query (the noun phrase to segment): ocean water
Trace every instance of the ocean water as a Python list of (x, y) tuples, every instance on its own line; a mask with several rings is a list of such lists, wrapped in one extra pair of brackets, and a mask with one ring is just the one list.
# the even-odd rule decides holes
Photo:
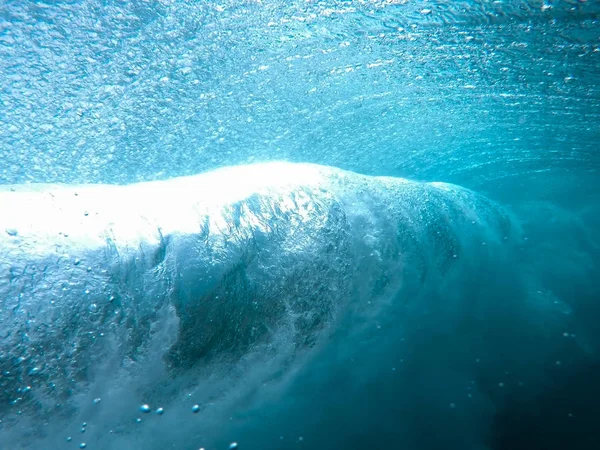
[(439, 449), (600, 449), (600, 69), (600, 2), (576, 0), (453, 1), (369, 0), (348, 1), (0, 0), (0, 450), (109, 449)]

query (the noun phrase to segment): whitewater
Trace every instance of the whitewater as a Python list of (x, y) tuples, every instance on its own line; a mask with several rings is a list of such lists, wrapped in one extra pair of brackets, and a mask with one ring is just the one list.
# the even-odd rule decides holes
[[(374, 382), (390, 389), (378, 400), (397, 413), (397, 430), (408, 447), (433, 448), (448, 440), (473, 448), (485, 448), (486, 429), (495, 406), (519, 389), (533, 395), (544, 380), (544, 363), (583, 357), (593, 349), (573, 332), (570, 310), (515, 260), (526, 259), (526, 241), (518, 221), (503, 207), (467, 189), (444, 183), (421, 183), (398, 178), (365, 176), (324, 166), (278, 162), (226, 168), (189, 177), (127, 185), (19, 185), (3, 187), (0, 196), (0, 264), (2, 404), (2, 442), (13, 442), (4, 448), (62, 448), (74, 438), (92, 448), (222, 448), (231, 440), (247, 448), (280, 448), (284, 439), (300, 442), (323, 439), (336, 446), (352, 438), (353, 433), (319, 438), (316, 420), (358, 421), (374, 407), (372, 401), (357, 402), (358, 411), (339, 410), (339, 384), (360, 398)], [(296, 428), (293, 416), (311, 405), (317, 395), (330, 411), (315, 408), (305, 424)], [(153, 412), (139, 411), (146, 403)]]
[(234, 450), (598, 450), (600, 446), (600, 73), (600, 2), (572, 0), (0, 0), (0, 450)]

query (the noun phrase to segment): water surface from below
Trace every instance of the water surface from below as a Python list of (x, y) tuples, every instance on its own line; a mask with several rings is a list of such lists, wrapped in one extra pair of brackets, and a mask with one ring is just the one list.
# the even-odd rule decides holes
[[(128, 201), (115, 186), (84, 191), (112, 193), (54, 213), (51, 202), (8, 201), (0, 212), (2, 224), (25, 217), (34, 229), (48, 234), (62, 220), (75, 225), (67, 233), (33, 243), (17, 223), (0, 229), (2, 241), (21, 244), (0, 248), (0, 289), (17, 286), (36, 306), (12, 294), (2, 300), (3, 341), (12, 345), (1, 352), (0, 447), (49, 448), (34, 436), (15, 435), (12, 419), (23, 398), (23, 417), (57, 407), (43, 398), (61, 393), (75, 402), (31, 423), (34, 430), (60, 440), (50, 448), (75, 448), (85, 435), (88, 448), (225, 448), (234, 439), (244, 448), (352, 448), (599, 449), (597, 392), (600, 246), (600, 156), (600, 5), (591, 1), (325, 1), (227, 0), (218, 2), (65, 0), (56, 2), (8, 0), (0, 4), (0, 182), (27, 192), (26, 182), (70, 183), (59, 196), (81, 183), (127, 184), (195, 175), (221, 167), (276, 160), (329, 165), (363, 174), (454, 183), (477, 192), (466, 203), (484, 201), (484, 211), (505, 211), (514, 234), (507, 245), (481, 239), (482, 227), (453, 218), (455, 200), (424, 205), (420, 195), (384, 199), (357, 213), (367, 200), (361, 193), (352, 204), (339, 204), (320, 190), (280, 191), (295, 201), (269, 213), (286, 227), (270, 228), (260, 199), (243, 203), (248, 209), (202, 213), (230, 224), (229, 235), (262, 226), (261, 233), (223, 242), (209, 258), (217, 283), (210, 291), (233, 302), (272, 285), (265, 298), (301, 299), (305, 295), (321, 296), (327, 305), (311, 316), (312, 303), (255, 309), (250, 301), (235, 318), (244, 320), (235, 333), (225, 325), (234, 317), (216, 309), (194, 316), (181, 305), (168, 309), (161, 302), (160, 292), (180, 298), (202, 296), (178, 264), (163, 273), (171, 243), (135, 214), (140, 208), (161, 211), (173, 232), (185, 223), (194, 236), (207, 224), (193, 222), (199, 212), (176, 208), (201, 194), (182, 192), (170, 197), (153, 194)], [(101, 248), (102, 270), (61, 257), (43, 268), (18, 255), (47, 255), (43, 244), (77, 241)], [(403, 299), (370, 310), (334, 308), (355, 286), (342, 273), (358, 272), (354, 282), (380, 300), (397, 289)], [(112, 211), (128, 250), (107, 246), (107, 239), (88, 239), (86, 220), (102, 229), (91, 211)], [(252, 345), (267, 345), (291, 307), (298, 310), (276, 348), (252, 353)], [(63, 378), (55, 386), (26, 364), (45, 357), (54, 376), (60, 368)], [(177, 261), (193, 261), (202, 247), (177, 238)], [(469, 255), (444, 267), (445, 243), (460, 242)], [(91, 295), (111, 299), (104, 286), (126, 286), (127, 295), (106, 304), (85, 300)], [(351, 213), (366, 215), (361, 226), (380, 231), (350, 238)], [(140, 404), (175, 399), (161, 415), (140, 413)], [(271, 259), (282, 262), (263, 267), (263, 278), (246, 279), (246, 268)], [(392, 227), (396, 207), (411, 221), (408, 232)], [(392, 259), (394, 245), (409, 250), (410, 265)], [(356, 255), (387, 239), (391, 243), (359, 262)], [(206, 400), (197, 414), (191, 413), (188, 392)], [(316, 206), (305, 227), (298, 214), (313, 201)], [(34, 335), (60, 331), (62, 338), (35, 341)], [(245, 239), (255, 242), (245, 253), (227, 253), (244, 245)], [(239, 180), (235, 177), (216, 183), (225, 191)], [(214, 321), (208, 331), (189, 317)], [(313, 330), (303, 342), (296, 340), (300, 329)], [(6, 199), (30, 197), (8, 190)], [(155, 387), (166, 376), (179, 381)], [(301, 227), (292, 238), (281, 231)], [(69, 314), (55, 314), (58, 306), (68, 307)], [(150, 236), (150, 244), (139, 245), (140, 236)], [(72, 275), (51, 278), (54, 270)], [(221, 191), (209, 187), (210, 199)], [(351, 291), (364, 300), (368, 293)]]

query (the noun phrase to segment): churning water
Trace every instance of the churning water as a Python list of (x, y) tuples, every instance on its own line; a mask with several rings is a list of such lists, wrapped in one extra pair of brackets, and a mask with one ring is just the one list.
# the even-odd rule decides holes
[(215, 1), (143, 0), (0, 0), (0, 450), (109, 449), (401, 449), (544, 450), (600, 448), (600, 85), (600, 3), (592, 1), (231, 0)]

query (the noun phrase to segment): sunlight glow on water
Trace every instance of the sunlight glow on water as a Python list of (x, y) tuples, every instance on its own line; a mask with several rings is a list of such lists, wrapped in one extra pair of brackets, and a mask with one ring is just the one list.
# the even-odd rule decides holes
[[(57, 0), (3, 0), (0, 7), (0, 450), (91, 449), (368, 449), (583, 450), (599, 448), (600, 267), (600, 2), (576, 0), (352, 0)], [(334, 167), (271, 164), (214, 171), (219, 168), (268, 161), (311, 163)], [(335, 168), (393, 178), (367, 178)]]

